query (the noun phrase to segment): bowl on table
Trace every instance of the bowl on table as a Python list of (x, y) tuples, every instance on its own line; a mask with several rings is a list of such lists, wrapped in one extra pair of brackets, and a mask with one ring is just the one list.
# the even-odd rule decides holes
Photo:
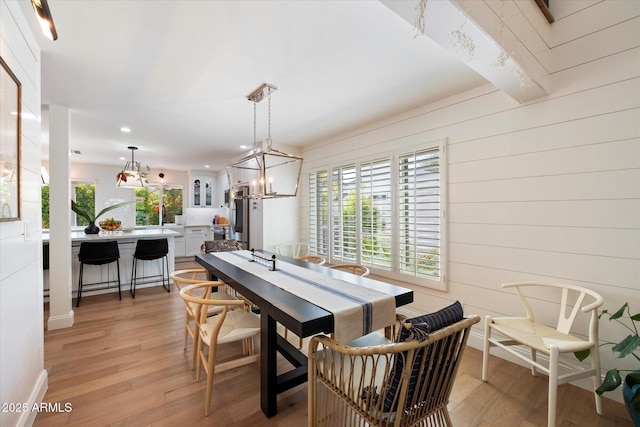
[(121, 221), (117, 220), (119, 221), (100, 221), (99, 224), (100, 228), (104, 231), (115, 231), (119, 229), (121, 225)]

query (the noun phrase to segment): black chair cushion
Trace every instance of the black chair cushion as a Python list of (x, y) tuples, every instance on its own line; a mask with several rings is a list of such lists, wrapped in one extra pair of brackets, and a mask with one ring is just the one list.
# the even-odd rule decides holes
[[(416, 339), (423, 341), (427, 338), (429, 333), (433, 332), (457, 322), (463, 319), (464, 315), (462, 306), (458, 301), (436, 312), (405, 320), (402, 324), (411, 323), (411, 330), (403, 326), (399, 330), (396, 342), (401, 342), (410, 341)], [(420, 373), (422, 362), (424, 357), (430, 358), (429, 348), (419, 348), (415, 354), (411, 374), (408, 387), (406, 403), (410, 405), (414, 395), (426, 381), (429, 373), (425, 372)], [(385, 397), (384, 408), (384, 412), (391, 412), (396, 410), (396, 404), (395, 400), (403, 370), (406, 353), (395, 355), (395, 362), (389, 377), (389, 387)]]
[(167, 238), (162, 238), (158, 239), (145, 239), (137, 241), (136, 249), (134, 254), (134, 258), (145, 260), (152, 260), (162, 258), (168, 254), (168, 242)]
[(99, 241), (93, 242), (91, 241), (81, 242), (78, 258), (81, 263), (92, 265), (100, 265), (113, 262), (119, 259), (119, 250), (117, 242), (112, 240), (113, 241)]

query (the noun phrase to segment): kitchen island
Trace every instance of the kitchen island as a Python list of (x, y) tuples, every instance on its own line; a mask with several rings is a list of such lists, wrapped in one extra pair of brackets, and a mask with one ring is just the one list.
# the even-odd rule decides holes
[[(167, 237), (169, 248), (168, 258), (169, 274), (175, 269), (175, 248), (174, 243), (176, 237), (181, 237), (181, 233), (170, 228), (155, 228), (137, 229), (127, 232), (119, 231), (88, 235), (81, 231), (71, 231), (72, 269), (72, 288), (73, 298), (77, 293), (80, 264), (78, 260), (78, 254), (81, 242), (85, 241), (106, 240), (117, 240), (120, 254), (120, 273), (123, 295), (128, 295), (124, 291), (128, 291), (131, 280), (133, 257), (137, 241), (141, 239), (151, 239)], [(92, 266), (85, 268), (84, 275), (85, 284), (117, 279), (116, 263), (99, 266)], [(160, 260), (155, 260), (138, 263), (138, 277), (160, 275), (162, 271)], [(43, 277), (43, 286), (46, 298), (51, 282), (56, 279), (51, 277), (47, 268), (48, 262), (45, 255), (45, 267)], [(91, 292), (91, 286), (83, 287), (83, 295), (88, 291), (90, 295), (99, 293), (118, 292), (117, 283), (112, 283), (109, 288)], [(160, 279), (151, 281), (138, 282), (136, 289), (155, 286), (162, 286)], [(49, 242), (49, 232), (43, 232), (42, 238), (44, 250), (47, 254)], [(57, 250), (55, 247), (48, 250)]]

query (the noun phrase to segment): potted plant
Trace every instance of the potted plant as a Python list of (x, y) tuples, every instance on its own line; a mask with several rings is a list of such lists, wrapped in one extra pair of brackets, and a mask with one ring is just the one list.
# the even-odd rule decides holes
[[(603, 310), (599, 317), (608, 316), (610, 321), (616, 321), (631, 333), (618, 343), (606, 342), (600, 345), (611, 345), (613, 353), (617, 355), (617, 358), (623, 358), (629, 356), (634, 357), (639, 364), (636, 370), (620, 370), (615, 368), (608, 371), (602, 384), (596, 391), (600, 395), (608, 391), (616, 390), (622, 383), (624, 400), (634, 425), (640, 427), (640, 339), (636, 322), (640, 322), (640, 312), (632, 316), (627, 302), (618, 310), (612, 314), (607, 310)], [(589, 355), (588, 351), (575, 354), (579, 360), (583, 360)], [(621, 372), (627, 373), (623, 381), (621, 377)]]
[(93, 212), (88, 212), (78, 205), (75, 201), (71, 200), (71, 209), (77, 214), (89, 221), (89, 225), (83, 230), (87, 234), (98, 234), (100, 230), (95, 224), (96, 219), (105, 213), (120, 207), (128, 204), (133, 202), (124, 202), (112, 205), (107, 207), (102, 210), (96, 215), (93, 214)]

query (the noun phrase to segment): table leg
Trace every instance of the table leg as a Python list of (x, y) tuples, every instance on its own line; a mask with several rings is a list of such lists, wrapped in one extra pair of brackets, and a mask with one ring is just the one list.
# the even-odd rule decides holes
[(270, 316), (263, 313), (261, 316), (261, 342), (260, 369), (261, 381), (260, 385), (261, 389), (261, 408), (266, 417), (269, 418), (277, 414), (277, 338), (276, 321)]

